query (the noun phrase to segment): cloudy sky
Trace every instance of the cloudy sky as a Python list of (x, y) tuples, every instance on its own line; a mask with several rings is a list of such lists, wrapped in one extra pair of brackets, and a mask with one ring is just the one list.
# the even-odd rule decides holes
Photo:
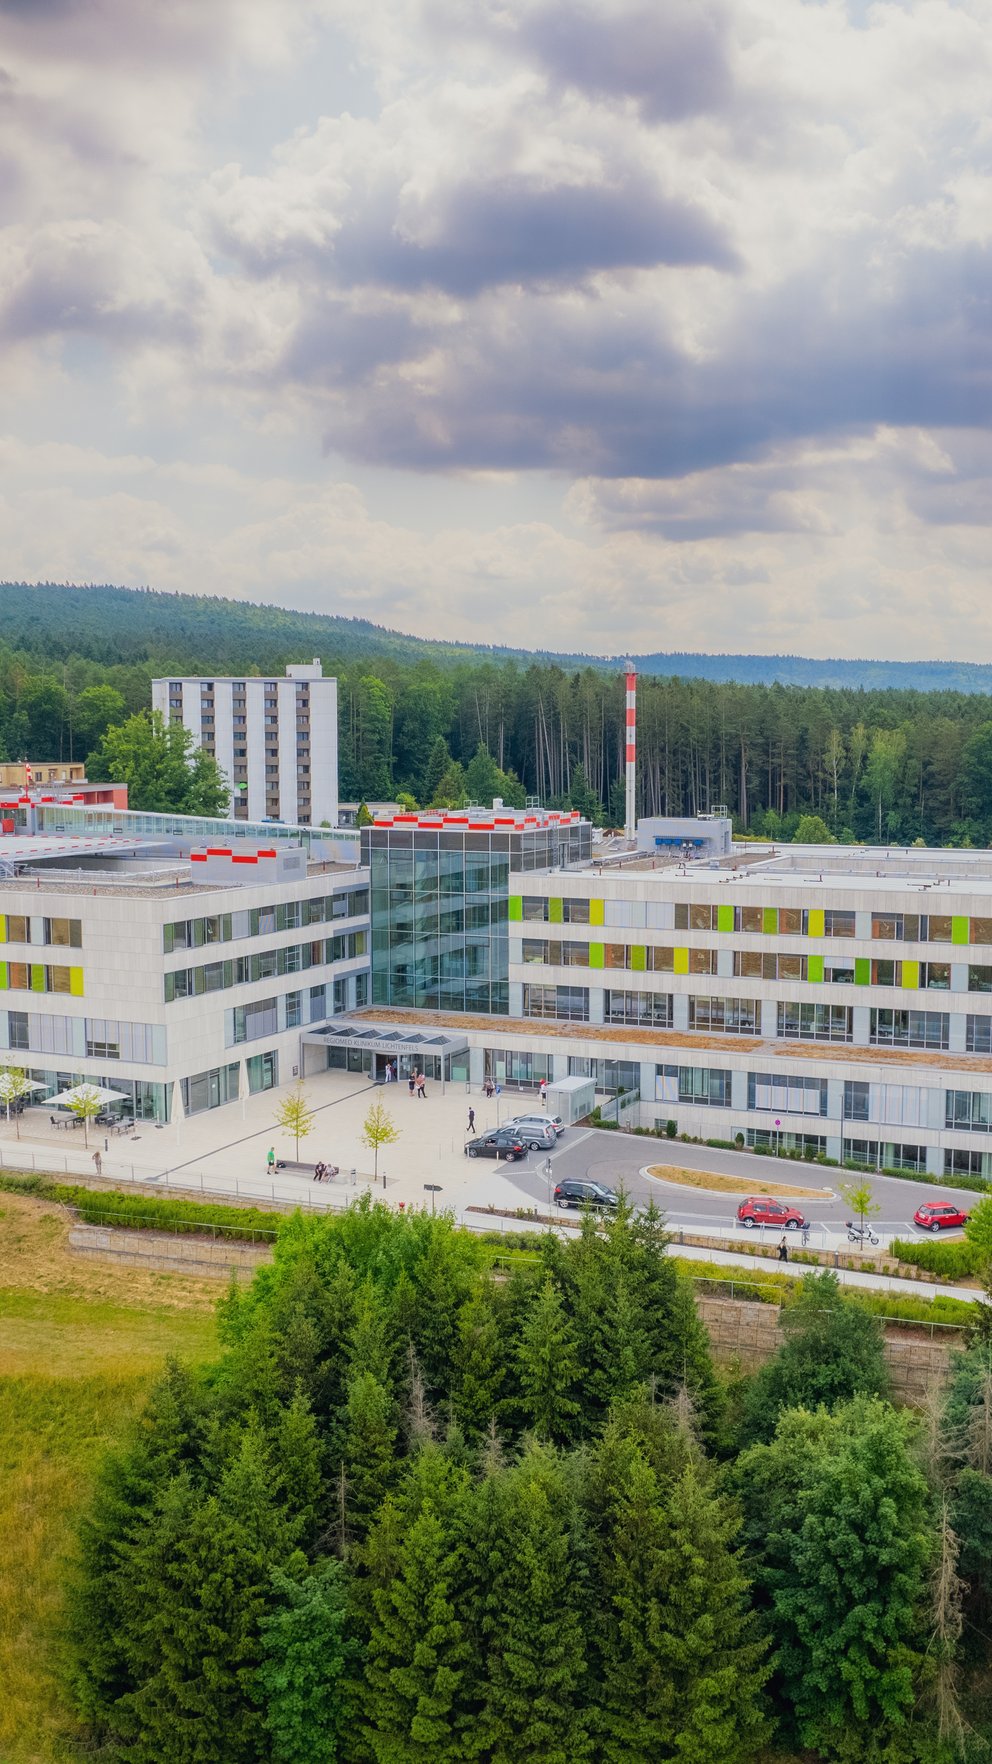
[(147, 584), (358, 614), (413, 632), (597, 651), (679, 649), (992, 659), (992, 277), (992, 0), (56, 0), (0, 0), (0, 577)]

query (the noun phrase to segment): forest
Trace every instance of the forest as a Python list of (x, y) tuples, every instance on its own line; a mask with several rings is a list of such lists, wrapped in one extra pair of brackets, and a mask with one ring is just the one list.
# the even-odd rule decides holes
[(958, 1356), (949, 1388), (920, 1415), (891, 1406), (879, 1323), (827, 1273), (807, 1275), (785, 1307), (779, 1352), (750, 1378), (716, 1374), (689, 1282), (672, 1261), (660, 1215), (622, 1207), (608, 1223), (498, 1246), (424, 1213), (399, 1215), (367, 1198), (340, 1215), (293, 1217), (278, 1234), (274, 1262), (221, 1302), (222, 1358), (197, 1373), (170, 1363), (128, 1439), (105, 1463), (80, 1533), (70, 1584), (71, 1688), (91, 1756), (135, 1764), (649, 1764), (946, 1764), (992, 1760), (989, 1636), (992, 1619), (992, 1345), (979, 1340)]
[[(339, 682), (341, 796), (345, 800), (390, 800), (405, 793), (422, 805), (502, 792), (508, 801), (534, 794), (550, 805), (569, 803), (609, 825), (623, 820), (623, 677), (610, 669), (404, 639), (360, 621), (334, 620), (195, 597), (144, 594), (124, 589), (0, 591), (0, 758), (81, 759), (94, 755), (93, 776), (104, 776), (106, 731), (149, 709), (151, 678), (176, 672), (257, 674), (316, 653)], [(816, 816), (833, 839), (985, 845), (992, 842), (992, 721), (986, 696), (972, 691), (796, 686), (642, 675), (638, 695), (639, 813), (684, 815), (726, 804), (738, 831), (790, 839), (803, 817)], [(307, 621), (334, 628), (322, 642)], [(139, 778), (133, 806), (147, 808)]]

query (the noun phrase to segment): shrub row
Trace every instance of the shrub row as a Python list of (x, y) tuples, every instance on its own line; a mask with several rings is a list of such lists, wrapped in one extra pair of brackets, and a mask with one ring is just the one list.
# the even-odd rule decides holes
[(892, 1240), (891, 1253), (904, 1263), (918, 1267), (933, 1274), (953, 1279), (973, 1276), (979, 1271), (980, 1259), (975, 1247), (967, 1241), (944, 1242), (940, 1241)]
[(10, 1176), (0, 1176), (0, 1189), (11, 1192), (34, 1195), (72, 1207), (84, 1222), (115, 1225), (133, 1229), (156, 1229), (178, 1234), (193, 1234), (221, 1228), (225, 1235), (252, 1240), (260, 1233), (274, 1234), (285, 1221), (286, 1215), (263, 1210), (111, 1190), (96, 1190), (81, 1186), (62, 1184), (40, 1175)]

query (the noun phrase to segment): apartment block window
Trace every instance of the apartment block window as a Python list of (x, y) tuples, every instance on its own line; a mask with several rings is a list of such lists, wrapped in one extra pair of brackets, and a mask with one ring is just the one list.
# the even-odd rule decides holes
[(689, 1027), (697, 1031), (709, 1031), (743, 1035), (756, 1035), (760, 1033), (760, 1003), (756, 1000), (722, 997), (689, 996)]
[(992, 1053), (992, 1016), (968, 1014), (966, 1018), (966, 1048), (967, 1052)]
[(609, 1023), (637, 1025), (666, 1028), (672, 1025), (673, 1003), (671, 994), (608, 990), (605, 995), (604, 1008), (605, 1020)]
[(992, 1128), (992, 1093), (948, 1089), (945, 1093), (945, 1126), (950, 1129), (988, 1133)]
[(791, 1003), (779, 1003), (777, 1010), (777, 1034), (780, 1038), (850, 1042), (853, 1034), (853, 1013), (851, 1007), (819, 1004)]
[(870, 1041), (873, 1045), (941, 1049), (948, 1049), (950, 1017), (946, 1013), (906, 1010), (872, 1009), (870, 1015)]
[(803, 1075), (787, 1075), (760, 1073), (748, 1073), (748, 1110), (755, 1112), (801, 1114), (823, 1116), (827, 1114), (827, 1080)]

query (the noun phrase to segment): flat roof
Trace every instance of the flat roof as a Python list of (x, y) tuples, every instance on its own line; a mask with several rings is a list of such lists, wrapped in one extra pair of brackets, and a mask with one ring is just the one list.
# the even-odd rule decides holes
[(644, 853), (621, 862), (597, 861), (596, 855), (556, 871), (514, 872), (515, 886), (528, 876), (556, 874), (562, 878), (629, 878), (635, 882), (688, 883), (694, 888), (725, 890), (734, 884), (757, 885), (764, 891), (784, 889), (842, 893), (878, 891), (905, 893), (919, 902), (951, 893), (992, 894), (992, 849), (813, 846), (760, 846), (738, 843), (727, 854), (682, 861), (666, 853)]
[(90, 836), (34, 834), (11, 834), (0, 836), (0, 864), (69, 862), (74, 859), (111, 855), (118, 857), (159, 853), (166, 848), (168, 841), (134, 836), (94, 835)]
[(414, 1053), (421, 1052), (448, 1053), (465, 1051), (468, 1047), (467, 1035), (456, 1031), (445, 1032), (429, 1024), (420, 1027), (414, 1022), (406, 1032), (365, 1021), (350, 1021), (307, 1031), (302, 1036), (305, 1043), (391, 1053)]
[(528, 831), (559, 826), (576, 826), (584, 819), (578, 811), (535, 809), (522, 810), (495, 804), (491, 807), (469, 807), (463, 810), (432, 810), (406, 811), (385, 815), (376, 815), (371, 824), (375, 828), (394, 827), (412, 830), (507, 830)]

